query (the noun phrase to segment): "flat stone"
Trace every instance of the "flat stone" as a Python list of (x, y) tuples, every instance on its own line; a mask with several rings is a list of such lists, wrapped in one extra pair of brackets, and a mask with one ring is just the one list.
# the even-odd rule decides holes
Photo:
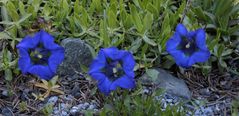
[(78, 38), (66, 38), (68, 39), (64, 39), (61, 43), (62, 47), (64, 47), (65, 51), (65, 58), (62, 64), (59, 66), (57, 71), (58, 75), (65, 76), (72, 76), (79, 75), (82, 71), (82, 66), (88, 67), (91, 63), (93, 59), (93, 56), (90, 50), (90, 46), (83, 41)]
[(1, 110), (2, 112), (0, 114), (2, 114), (4, 116), (14, 116), (14, 115), (11, 108), (7, 107), (3, 107)]
[[(167, 93), (180, 97), (188, 99), (191, 99), (191, 92), (190, 92), (188, 87), (185, 83), (184, 80), (178, 78), (172, 75), (166, 71), (162, 69), (156, 68), (158, 69), (149, 69), (155, 74), (152, 74), (152, 75), (147, 73), (143, 75), (140, 79), (143, 85), (144, 84), (152, 84), (156, 86), (158, 88), (162, 88), (166, 90), (166, 94)], [(151, 75), (157, 76), (155, 77), (151, 77), (149, 75), (153, 76)]]

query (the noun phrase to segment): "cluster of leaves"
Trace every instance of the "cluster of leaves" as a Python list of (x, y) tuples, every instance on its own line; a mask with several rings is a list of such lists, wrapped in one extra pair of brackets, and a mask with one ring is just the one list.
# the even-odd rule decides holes
[(139, 89), (130, 95), (129, 92), (124, 92), (120, 95), (116, 93), (115, 92), (112, 98), (107, 100), (105, 105), (100, 113), (101, 116), (110, 115), (135, 115), (143, 116), (144, 115), (150, 115), (155, 116), (160, 115), (164, 116), (173, 115), (178, 116), (185, 115), (186, 111), (180, 108), (181, 104), (176, 105), (174, 106), (170, 106), (168, 105), (165, 110), (162, 110), (161, 108), (163, 104), (161, 104), (161, 100), (160, 99), (156, 99), (156, 97), (158, 97), (164, 92), (161, 90), (157, 90), (151, 94), (146, 94), (141, 92), (143, 91), (142, 89)]
[[(136, 58), (143, 67), (150, 67), (156, 60), (164, 50), (166, 41), (170, 36), (182, 13), (186, 4), (186, 1), (181, 2), (177, 2), (170, 0), (135, 0), (131, 1), (125, 0), (112, 0), (108, 2), (105, 0), (91, 0), (93, 1), (85, 0), (80, 1), (78, 0), (74, 1), (66, 0), (52, 1), (36, 0), (26, 1), (6, 0), (1, 2), (1, 17), (2, 21), (0, 23), (4, 27), (4, 31), (0, 33), (1, 35), (1, 39), (6, 39), (11, 41), (12, 48), (15, 48), (15, 43), (28, 34), (36, 31), (40, 28), (43, 28), (48, 31), (56, 37), (58, 41), (67, 37), (75, 37), (80, 38), (88, 42), (93, 46), (95, 50), (99, 50), (100, 47), (104, 47), (115, 46), (126, 49), (134, 53)], [(175, 5), (180, 5), (178, 9), (176, 6)]]
[[(239, 27), (238, 23), (239, 19), (239, 6), (238, 2), (235, 1), (237, 0), (222, 0), (218, 1), (214, 0), (206, 0), (198, 1), (194, 0), (191, 9), (192, 9), (188, 14), (188, 18), (193, 22), (188, 22), (190, 23), (197, 22), (203, 25), (208, 34), (208, 46), (211, 51), (213, 55), (211, 59), (211, 63), (216, 62), (218, 67), (221, 71), (224, 70), (231, 71), (237, 74), (239, 74), (237, 69), (231, 69), (228, 62), (230, 60), (234, 60), (238, 62), (239, 55), (238, 48), (239, 42), (238, 44), (239, 32)], [(213, 64), (209, 64), (210, 68)]]
[[(72, 37), (84, 40), (94, 46), (93, 50), (97, 51), (102, 47), (116, 46), (131, 51), (134, 55), (137, 62), (137, 69), (142, 68), (148, 68), (154, 66), (160, 66), (166, 68), (170, 68), (174, 63), (171, 58), (165, 51), (165, 44), (172, 34), (176, 25), (181, 21), (191, 30), (204, 27), (207, 33), (208, 46), (213, 56), (206, 65), (196, 65), (196, 67), (201, 68), (206, 74), (212, 69), (213, 63), (217, 63), (219, 69), (223, 70), (227, 70), (239, 75), (239, 71), (238, 67), (232, 67), (228, 66), (229, 61), (239, 61), (239, 53), (238, 49), (239, 43), (239, 27), (238, 23), (239, 17), (239, 4), (234, 0), (189, 0), (190, 2), (183, 0), (179, 1), (173, 0), (89, 0), (0, 0), (1, 9), (0, 20), (0, 46), (2, 41), (7, 41), (7, 46), (0, 53), (0, 70), (4, 75), (7, 81), (11, 81), (14, 76), (20, 74), (17, 70), (17, 52), (15, 45), (26, 35), (37, 31), (41, 28), (43, 28), (56, 37), (56, 41), (58, 42), (65, 38)], [(149, 100), (149, 96), (134, 96), (135, 100), (130, 97), (122, 101), (116, 99), (113, 103), (119, 103), (115, 110), (120, 113), (122, 104), (131, 104), (127, 106), (128, 110), (133, 106), (135, 111), (143, 111), (148, 110), (148, 106), (157, 108), (158, 103)], [(158, 109), (152, 109), (156, 112), (162, 112)], [(137, 106), (140, 103), (145, 105)], [(137, 101), (137, 99), (141, 100), (145, 101)]]

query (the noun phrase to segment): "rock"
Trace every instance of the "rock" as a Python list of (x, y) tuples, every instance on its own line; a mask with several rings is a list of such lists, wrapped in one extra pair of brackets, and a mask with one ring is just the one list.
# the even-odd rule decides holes
[(66, 111), (62, 111), (61, 114), (61, 116), (68, 116), (67, 112)]
[(144, 90), (143, 88), (143, 93), (146, 94), (148, 94), (150, 92), (146, 87)]
[(79, 115), (80, 111), (80, 107), (78, 106), (73, 106), (70, 111), (70, 114), (74, 116), (75, 116)]
[(58, 99), (58, 97), (57, 96), (53, 96), (49, 98), (47, 104), (51, 104), (55, 105)]
[(172, 103), (174, 101), (171, 99), (167, 99), (166, 102), (168, 103)]
[(201, 95), (206, 96), (210, 96), (211, 95), (211, 91), (207, 88), (202, 88), (204, 89), (200, 89), (199, 92)]
[[(184, 80), (178, 78), (173, 76), (169, 73), (166, 71), (162, 69), (150, 69), (153, 74), (152, 75), (148, 73), (144, 74), (140, 79), (142, 83), (146, 85), (151, 84), (155, 85), (157, 88), (161, 88), (165, 89), (167, 93), (172, 94), (176, 96), (182, 97), (187, 99), (191, 99), (191, 91), (190, 93), (189, 89), (185, 83)], [(151, 76), (153, 75), (154, 77)]]
[(2, 93), (3, 96), (8, 97), (9, 96), (8, 91), (9, 90), (3, 90)]
[(90, 110), (91, 110), (95, 109), (95, 105), (91, 104), (88, 108)]
[(4, 107), (0, 110), (2, 110), (1, 114), (4, 116), (14, 116), (13, 112), (11, 111), (12, 109), (8, 107)]
[(63, 99), (67, 101), (73, 101), (74, 99), (75, 98), (71, 95), (63, 95)]
[(65, 51), (65, 58), (63, 62), (58, 68), (57, 73), (62, 76), (72, 76), (79, 75), (80, 71), (81, 73), (82, 71), (81, 67), (84, 66), (88, 67), (91, 63), (93, 59), (93, 56), (90, 50), (90, 46), (81, 40), (79, 39), (75, 39), (67, 38), (69, 39), (64, 39), (61, 43), (62, 47), (64, 47)]

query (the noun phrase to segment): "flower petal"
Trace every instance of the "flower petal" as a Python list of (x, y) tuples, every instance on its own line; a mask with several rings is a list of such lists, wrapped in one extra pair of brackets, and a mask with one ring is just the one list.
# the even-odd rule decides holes
[(103, 81), (106, 77), (107, 79), (106, 75), (100, 72), (95, 72), (90, 74), (92, 78), (93, 78), (99, 82)]
[(121, 50), (119, 50), (115, 47), (112, 47), (108, 48), (102, 49), (106, 57), (106, 58), (110, 58), (112, 60), (117, 60), (121, 59), (124, 55), (125, 52)]
[(51, 55), (48, 59), (48, 63), (49, 67), (50, 68), (52, 72), (56, 73), (57, 68), (59, 65), (60, 64), (61, 64), (64, 59), (64, 49), (62, 48), (57, 50), (53, 50), (51, 51)]
[(123, 69), (125, 73), (126, 74), (131, 77), (134, 78), (134, 70), (133, 72), (136, 63), (135, 62), (135, 61), (132, 54), (130, 52), (126, 52), (125, 50), (125, 55), (123, 56), (121, 60), (123, 65), (122, 66)]
[(188, 65), (192, 65), (196, 63), (197, 62), (204, 62), (208, 60), (210, 56), (210, 52), (208, 50), (204, 51), (206, 50), (202, 50), (198, 51), (193, 54), (192, 55), (189, 61)]
[(181, 41), (181, 38), (178, 32), (175, 32), (173, 36), (167, 41), (166, 45), (166, 49), (169, 53), (170, 50), (176, 50)]
[(183, 24), (178, 24), (176, 28), (176, 32), (177, 32), (181, 35), (179, 36), (183, 36), (186, 37), (188, 32), (186, 28)]
[(20, 57), (18, 61), (18, 65), (23, 74), (26, 74), (28, 69), (32, 64), (31, 65), (31, 60), (27, 50), (23, 48), (19, 48), (19, 53)]
[(196, 38), (195, 36), (196, 40), (197, 47), (203, 50), (207, 50), (206, 41), (206, 34), (204, 30), (203, 29), (200, 29), (196, 30)]
[(109, 79), (105, 78), (105, 79), (99, 82), (98, 85), (99, 90), (106, 95), (109, 95), (110, 91), (110, 87), (112, 83)]
[(27, 49), (34, 48), (39, 44), (40, 38), (41, 37), (39, 32), (37, 33), (33, 36), (28, 36), (24, 37), (21, 41), (16, 47), (19, 48), (23, 48)]
[(177, 65), (178, 65), (185, 68), (192, 66), (188, 64), (189, 60), (189, 57), (184, 54), (183, 51), (177, 50), (173, 50), (175, 51), (171, 51), (170, 53), (173, 57)]
[(41, 31), (39, 32), (41, 36), (40, 40), (43, 44), (46, 49), (51, 50), (59, 49), (60, 47), (58, 44), (54, 43), (54, 38), (49, 34), (43, 30), (39, 30)]
[(38, 65), (33, 65), (33, 66), (29, 68), (28, 72), (35, 75), (39, 76), (41, 79), (49, 80), (53, 77), (55, 73), (52, 72), (48, 66)]
[(96, 72), (101, 72), (101, 69), (105, 67), (106, 63), (106, 60), (103, 50), (100, 50), (97, 57), (95, 58), (91, 64), (90, 69), (88, 73), (90, 74)]
[(122, 87), (120, 88), (130, 89), (135, 87), (135, 82), (133, 78), (132, 80), (132, 78), (125, 75), (123, 75), (123, 76), (119, 78), (112, 83), (110, 91), (111, 90), (117, 89), (115, 88), (118, 87)]

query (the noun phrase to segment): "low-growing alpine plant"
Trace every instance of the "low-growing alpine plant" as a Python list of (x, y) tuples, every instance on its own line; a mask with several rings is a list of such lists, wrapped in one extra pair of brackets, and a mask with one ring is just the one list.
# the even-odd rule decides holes
[(36, 75), (42, 79), (49, 80), (56, 74), (56, 71), (58, 66), (64, 59), (64, 51), (63, 47), (59, 46), (58, 44), (54, 43), (54, 38), (49, 34), (43, 30), (38, 31), (34, 36), (29, 36), (29, 35), (22, 39), (22, 40), (16, 47), (18, 48), (20, 57), (18, 63), (19, 67), (23, 74), (25, 74), (29, 73), (35, 75)]
[(204, 62), (208, 60), (210, 56), (210, 52), (207, 47), (206, 42), (206, 35), (204, 30), (202, 29), (196, 29), (198, 30), (188, 32), (188, 31), (184, 25), (182, 24), (178, 24), (176, 28), (176, 30), (173, 36), (167, 41), (166, 45), (166, 49), (168, 53), (172, 55), (177, 65), (181, 66), (182, 67), (187, 68), (198, 62)]
[(134, 72), (135, 61), (132, 54), (130, 52), (123, 50), (119, 50), (115, 47), (111, 47), (109, 48), (105, 48), (100, 50), (97, 57), (95, 58), (90, 67), (89, 73), (94, 79), (98, 81), (98, 87), (100, 91), (106, 95), (108, 95), (111, 91), (116, 90), (118, 86), (119, 87), (127, 89), (131, 89), (135, 87)]

